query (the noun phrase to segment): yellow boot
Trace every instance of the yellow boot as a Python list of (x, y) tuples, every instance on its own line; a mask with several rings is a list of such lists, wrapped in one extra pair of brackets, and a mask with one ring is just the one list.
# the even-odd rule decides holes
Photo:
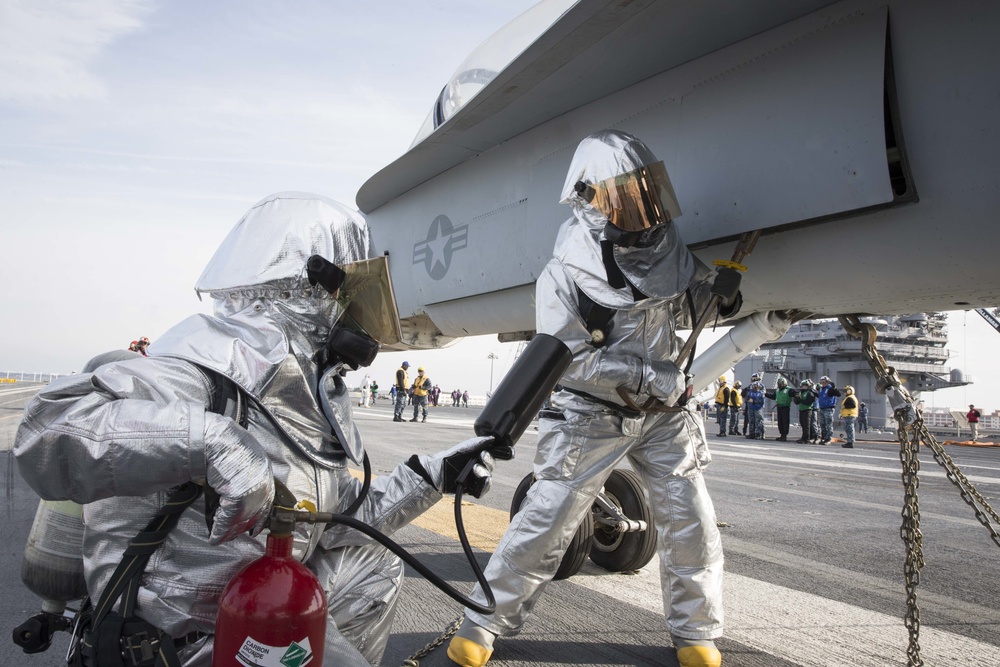
[(721, 667), (722, 657), (713, 640), (694, 640), (671, 636), (677, 649), (677, 656), (680, 667)]
[(678, 662), (681, 667), (721, 667), (722, 659), (720, 651), (716, 647), (696, 646), (687, 646), (689, 647), (679, 648), (677, 652)]
[(447, 650), (447, 655), (454, 663), (463, 667), (483, 667), (491, 657), (493, 650), (493, 641), (495, 637), (492, 633), (466, 618), (456, 634), (452, 639)]

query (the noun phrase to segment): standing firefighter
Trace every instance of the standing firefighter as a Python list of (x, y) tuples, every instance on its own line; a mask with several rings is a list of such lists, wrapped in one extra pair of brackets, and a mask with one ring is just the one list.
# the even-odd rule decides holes
[[(264, 553), (263, 529), (279, 483), (298, 499), (310, 501), (319, 512), (342, 512), (356, 501), (363, 485), (352, 477), (346, 464), (363, 460), (362, 438), (352, 420), (351, 396), (340, 372), (370, 363), (378, 346), (368, 336), (338, 327), (344, 308), (337, 298), (345, 273), (340, 267), (372, 255), (366, 223), (359, 214), (327, 198), (300, 193), (282, 193), (262, 200), (247, 213), (220, 246), (195, 286), (215, 299), (213, 315), (192, 315), (164, 334), (150, 358), (118, 362), (52, 382), (29, 403), (13, 449), (21, 475), (42, 498), (85, 503), (84, 559), (87, 589), (95, 603), (111, 582), (112, 575), (130, 542), (163, 505), (167, 490), (193, 482), (205, 486), (205, 497), (188, 506), (129, 590), (135, 608), (104, 616), (106, 623), (82, 624), (79, 648), (84, 667), (176, 665), (204, 667), (212, 662), (215, 623), (222, 591), (234, 574)], [(380, 545), (342, 526), (298, 524), (295, 529), (293, 555), (317, 575), (328, 597), (325, 652), (336, 665), (355, 667), (378, 663), (386, 644), (404, 571), (400, 560)], [(416, 455), (375, 481), (353, 516), (390, 534), (436, 503), (445, 487), (454, 488), (449, 471), (481, 457), (477, 475), (488, 478), (489, 461), (481, 439), (471, 439), (440, 455)], [(363, 358), (351, 356), (359, 350), (369, 350)]]
[[(574, 155), (561, 199), (573, 208), (573, 217), (560, 228), (552, 258), (539, 277), (536, 288), (536, 330), (559, 337), (575, 355), (552, 401), (553, 411), (541, 420), (534, 470), (536, 480), (485, 570), (498, 601), (495, 614), (486, 616), (467, 610), (465, 621), (448, 648), (449, 657), (460, 666), (479, 667), (489, 661), (495, 636), (517, 634), (554, 574), (578, 526), (614, 467), (627, 459), (645, 481), (657, 532), (667, 627), (683, 667), (719, 665), (722, 657), (712, 641), (723, 633), (722, 585), (723, 555), (714, 509), (701, 473), (710, 460), (702, 421), (687, 400), (685, 373), (673, 363), (683, 343), (674, 333), (677, 328), (692, 326), (689, 313), (703, 311), (713, 292), (722, 296), (721, 316), (733, 315), (739, 308), (739, 273), (725, 268), (713, 282), (710, 271), (689, 252), (670, 220), (680, 214), (665, 168), (641, 141), (621, 131), (603, 131), (583, 139)], [(485, 599), (478, 586), (472, 598)]]

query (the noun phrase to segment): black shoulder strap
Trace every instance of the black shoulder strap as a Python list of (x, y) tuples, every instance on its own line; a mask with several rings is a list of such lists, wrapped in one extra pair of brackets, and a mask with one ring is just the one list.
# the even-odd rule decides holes
[[(130, 543), (97, 604), (88, 610), (89, 618), (80, 638), (79, 653), (82, 664), (102, 667), (106, 665), (153, 665), (157, 667), (180, 667), (172, 637), (134, 615), (141, 576), (150, 557), (163, 543), (170, 532), (177, 524), (181, 514), (201, 495), (202, 487), (190, 481), (171, 491), (163, 505), (145, 527)], [(121, 599), (117, 614), (112, 608)]]
[(220, 373), (207, 369), (203, 369), (212, 384), (211, 403), (208, 407), (208, 411), (231, 418), (243, 428), (248, 428), (249, 422), (246, 394), (234, 381)]
[[(249, 419), (246, 394), (234, 381), (218, 372), (200, 367), (206, 374), (212, 385), (210, 404), (207, 408), (209, 412), (228, 417), (234, 421), (242, 428), (247, 429), (249, 425)], [(219, 494), (212, 488), (206, 484), (204, 488), (205, 502), (205, 516), (207, 528), (211, 532), (215, 513), (219, 506), (221, 500)]]

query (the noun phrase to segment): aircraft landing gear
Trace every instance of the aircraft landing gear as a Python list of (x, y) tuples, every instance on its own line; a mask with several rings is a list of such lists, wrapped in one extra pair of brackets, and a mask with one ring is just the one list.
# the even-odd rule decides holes
[[(554, 577), (557, 580), (567, 579), (578, 572), (586, 560), (590, 552), (595, 526), (593, 513), (588, 513), (583, 519), (566, 552)], [(520, 509), (530, 487), (534, 482), (534, 475), (529, 473), (518, 485), (512, 498), (510, 513), (510, 520), (514, 517)]]
[[(596, 564), (612, 572), (634, 571), (646, 565), (655, 553), (656, 537), (651, 511), (645, 497), (639, 476), (632, 471), (616, 469), (611, 473), (602, 491), (596, 498), (591, 512), (584, 517), (566, 552), (554, 577), (558, 580), (569, 578), (578, 572), (588, 557)], [(510, 514), (511, 519), (518, 512), (534, 479), (530, 473), (521, 481), (512, 498)]]
[(629, 470), (615, 470), (605, 483), (604, 490), (597, 498), (594, 507), (594, 515), (596, 523), (590, 557), (594, 563), (612, 572), (624, 572), (638, 570), (649, 562), (655, 552), (657, 538), (651, 510), (646, 500), (639, 475)]

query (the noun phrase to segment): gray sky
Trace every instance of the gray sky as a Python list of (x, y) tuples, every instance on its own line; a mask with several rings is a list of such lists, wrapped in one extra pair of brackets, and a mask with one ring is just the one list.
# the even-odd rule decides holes
[(476, 45), (533, 4), (533, 0), (351, 3), (307, 0), (294, 3), (103, 0), (0, 0), (0, 222), (3, 232), (0, 278), (3, 286), (0, 369), (69, 373), (99, 351), (122, 347), (142, 335), (155, 338), (191, 312), (210, 310), (198, 301), (192, 287), (212, 253), (241, 215), (265, 195), (284, 190), (317, 192), (353, 206), (355, 193), (367, 177), (406, 151), (442, 86)]
[[(153, 339), (191, 312), (210, 311), (193, 293), (193, 284), (222, 238), (249, 207), (270, 193), (286, 190), (317, 192), (353, 206), (355, 193), (368, 177), (406, 151), (442, 86), (475, 46), (533, 4), (533, 0), (455, 0), (359, 3), (304, 0), (295, 3), (167, 0), (0, 0), (0, 285), (0, 370), (69, 373), (92, 356), (144, 335)], [(492, 337), (478, 337), (444, 351), (381, 355), (371, 373), (386, 386), (402, 358), (424, 366), (446, 392), (457, 387), (484, 394), (490, 383), (489, 351), (500, 356), (493, 364), (494, 386), (513, 361), (517, 345), (501, 345)], [(951, 319), (954, 365), (979, 378), (976, 386), (936, 393), (933, 404), (961, 406), (973, 401), (994, 409), (990, 380), (1000, 373), (993, 350), (1000, 337), (974, 314), (955, 313)]]

